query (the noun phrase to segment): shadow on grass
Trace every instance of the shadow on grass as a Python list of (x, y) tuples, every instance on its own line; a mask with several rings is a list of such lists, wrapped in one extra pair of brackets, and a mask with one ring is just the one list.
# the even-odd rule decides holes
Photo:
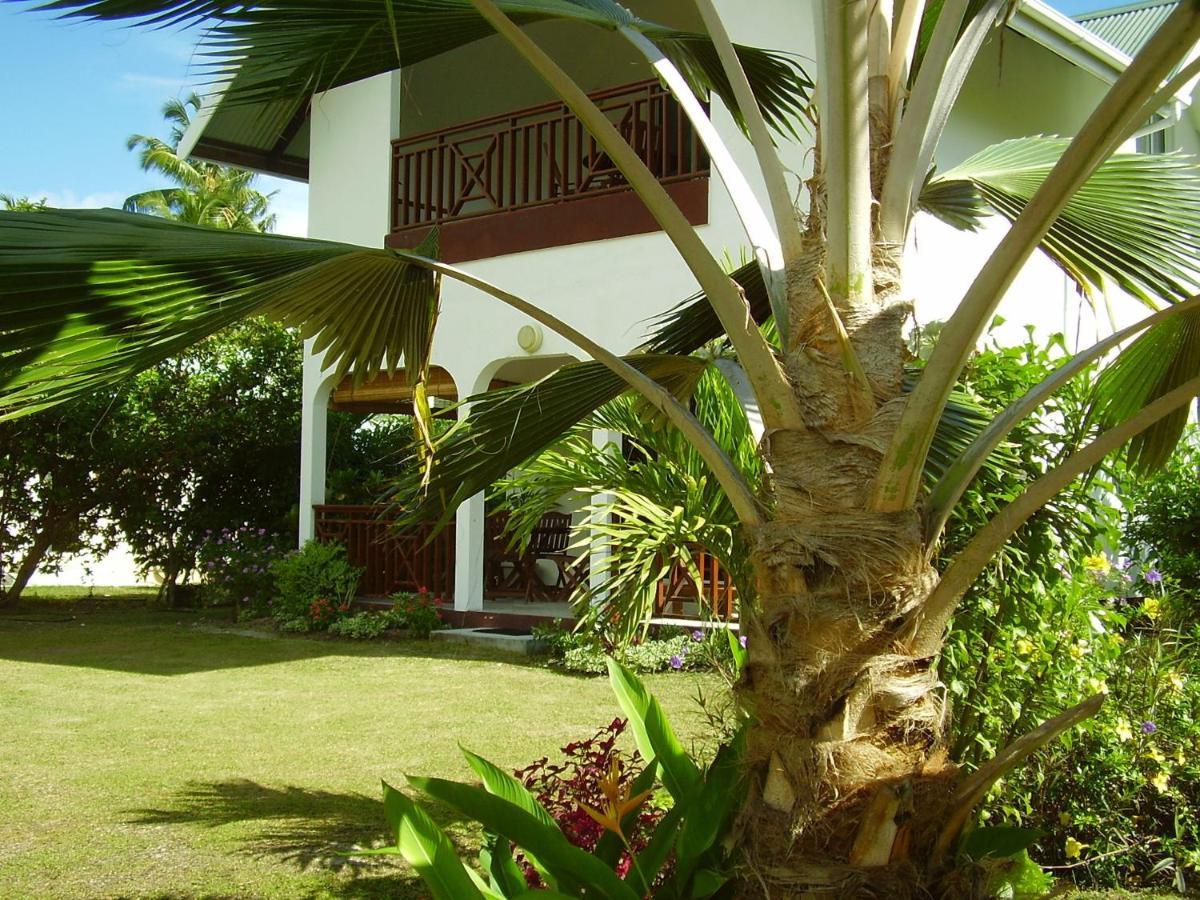
[(146, 606), (109, 608), (93, 603), (32, 603), (0, 613), (0, 660), (90, 668), (139, 674), (167, 676), (267, 665), (334, 656), (373, 657), (401, 657), (501, 661), (520, 666), (537, 666), (537, 662), (525, 657), (439, 641), (400, 640), (358, 643), (315, 635), (284, 635), (216, 619), (212, 611), (170, 610)]
[[(277, 858), (303, 869), (320, 868), (348, 872), (354, 877), (326, 887), (333, 895), (348, 897), (414, 897), (426, 895), (412, 871), (386, 859), (347, 856), (356, 847), (382, 846), (395, 841), (388, 834), (382, 800), (359, 793), (343, 793), (292, 786), (274, 787), (243, 779), (209, 783), (193, 783), (179, 792), (169, 808), (130, 810), (126, 822), (136, 825), (196, 825), (213, 828), (243, 822), (261, 825), (242, 841), (242, 852), (257, 858)], [(427, 804), (427, 808), (462, 852), (471, 852), (455, 833), (466, 820), (444, 806)]]

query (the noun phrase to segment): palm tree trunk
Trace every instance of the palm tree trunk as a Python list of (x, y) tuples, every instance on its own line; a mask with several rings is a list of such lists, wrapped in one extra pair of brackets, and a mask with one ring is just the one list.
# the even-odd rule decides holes
[[(870, 510), (871, 489), (886, 445), (897, 422), (905, 347), (901, 328), (910, 308), (895, 301), (896, 262), (876, 252), (876, 301), (833, 309), (819, 298), (817, 254), (789, 278), (793, 320), (806, 338), (787, 360), (810, 429), (768, 435), (773, 517), (750, 535), (758, 596), (753, 610), (744, 611), (750, 652), (739, 695), (754, 718), (747, 758), (755, 784), (744, 812), (742, 838), (753, 881), (769, 886), (772, 896), (911, 896), (923, 893), (933, 851), (954, 789), (955, 771), (944, 748), (948, 712), (932, 658), (914, 658), (903, 651), (900, 632), (907, 614), (924, 601), (938, 580), (927, 560), (920, 511), (878, 512)], [(868, 404), (845, 373), (835, 311), (872, 388)]]

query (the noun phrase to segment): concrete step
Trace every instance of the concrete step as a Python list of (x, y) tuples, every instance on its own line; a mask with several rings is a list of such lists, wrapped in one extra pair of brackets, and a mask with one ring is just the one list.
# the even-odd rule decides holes
[(492, 648), (521, 655), (533, 655), (541, 650), (541, 642), (535, 640), (528, 629), (499, 627), (489, 628), (455, 628), (436, 631), (431, 634), (432, 639)]

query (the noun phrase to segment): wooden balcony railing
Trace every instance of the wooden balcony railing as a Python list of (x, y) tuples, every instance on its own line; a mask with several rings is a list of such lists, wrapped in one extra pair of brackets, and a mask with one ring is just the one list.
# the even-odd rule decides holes
[(454, 530), (453, 522), (432, 540), (428, 542), (429, 528), (424, 526), (403, 532), (395, 532), (392, 521), (380, 517), (383, 508), (367, 505), (316, 505), (314, 509), (316, 516), (316, 537), (322, 541), (336, 541), (345, 545), (349, 562), (364, 569), (358, 587), (358, 595), (368, 597), (384, 597), (399, 591), (415, 592), (423, 587), (442, 599), (452, 598), (454, 583)]
[[(392, 220), (388, 246), (413, 246), (435, 225), (440, 226), (442, 257), (454, 261), (658, 230), (656, 224), (632, 193), (624, 177), (579, 121), (563, 104), (551, 103), (393, 141), (392, 148)], [(655, 80), (595, 92), (591, 96), (696, 225), (707, 221), (708, 156), (674, 98)]]

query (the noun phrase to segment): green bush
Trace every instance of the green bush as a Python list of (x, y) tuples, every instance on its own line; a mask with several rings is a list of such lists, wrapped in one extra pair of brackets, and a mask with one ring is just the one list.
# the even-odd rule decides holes
[(598, 632), (588, 630), (570, 631), (558, 619), (553, 625), (533, 626), (533, 636), (544, 645), (553, 662), (568, 671), (586, 674), (603, 674), (608, 671), (607, 659), (611, 657), (637, 673), (649, 673), (676, 670), (690, 670), (730, 667), (732, 663), (729, 640), (724, 629), (699, 629), (684, 631), (661, 629), (653, 636), (622, 647), (615, 647), (606, 643)]
[(283, 623), (306, 618), (314, 629), (325, 628), (348, 612), (362, 570), (351, 566), (347, 561), (344, 547), (340, 544), (309, 541), (300, 549), (271, 564), (271, 570), (276, 582), (277, 596), (273, 605), (273, 615)]
[(339, 636), (359, 640), (367, 640), (379, 638), (389, 630), (396, 626), (393, 617), (387, 613), (364, 611), (335, 620), (329, 627), (329, 633)]
[(271, 566), (283, 556), (278, 547), (282, 541), (265, 530), (244, 526), (237, 528), (227, 528), (207, 534), (197, 553), (204, 602), (213, 606), (234, 606), (240, 618), (258, 618), (271, 615), (274, 604), (275, 582)]
[(422, 639), (428, 639), (432, 632), (444, 627), (439, 605), (428, 591), (421, 591), (417, 593), (401, 592), (392, 595), (393, 608), (390, 612), (397, 627), (406, 629), (411, 637)]
[(1200, 599), (1200, 467), (1200, 428), (1192, 426), (1169, 463), (1164, 469), (1148, 480), (1130, 485), (1125, 531), (1127, 547), (1139, 557), (1151, 559), (1171, 587), (1170, 597), (1181, 602), (1178, 612), (1195, 622), (1195, 602)]

